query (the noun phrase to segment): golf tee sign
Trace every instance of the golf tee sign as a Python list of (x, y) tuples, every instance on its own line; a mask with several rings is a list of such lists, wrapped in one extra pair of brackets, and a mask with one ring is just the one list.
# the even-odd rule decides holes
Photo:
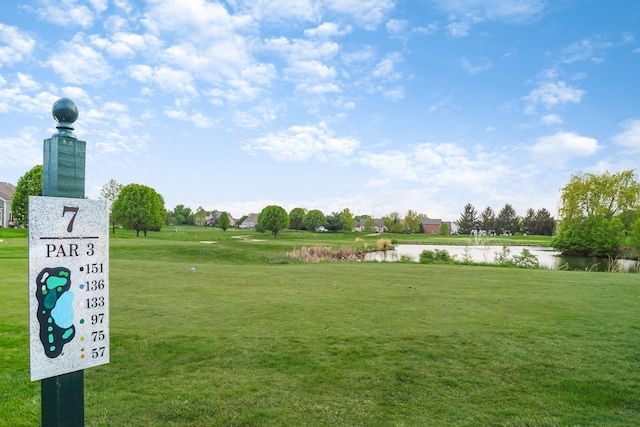
[(31, 197), (29, 199), (29, 303), (31, 380), (34, 381), (109, 363), (109, 237), (108, 208), (107, 201), (57, 197)]

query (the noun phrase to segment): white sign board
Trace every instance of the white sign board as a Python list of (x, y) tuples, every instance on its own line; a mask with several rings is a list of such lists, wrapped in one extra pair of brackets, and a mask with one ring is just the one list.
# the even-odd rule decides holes
[(107, 202), (103, 200), (29, 196), (29, 292), (30, 350), (31, 381), (34, 381), (109, 363), (109, 346), (109, 216)]

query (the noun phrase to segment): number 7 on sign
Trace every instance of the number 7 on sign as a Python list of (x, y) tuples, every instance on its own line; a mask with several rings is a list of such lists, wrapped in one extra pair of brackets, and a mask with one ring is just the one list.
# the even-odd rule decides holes
[(80, 208), (76, 207), (63, 206), (63, 212), (62, 216), (64, 217), (67, 212), (73, 212), (73, 215), (67, 227), (67, 232), (72, 232), (73, 228), (73, 226), (77, 213), (79, 209)]

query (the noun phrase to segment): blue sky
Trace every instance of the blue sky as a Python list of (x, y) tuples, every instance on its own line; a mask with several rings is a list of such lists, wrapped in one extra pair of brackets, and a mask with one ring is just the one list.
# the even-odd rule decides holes
[(640, 2), (629, 0), (182, 0), (57, 0), (11, 1), (4, 1), (0, 21), (0, 181), (16, 183), (19, 177), (42, 160), (42, 141), (56, 130), (50, 107), (61, 96), (75, 100), (80, 113), (74, 133), (87, 143), (86, 194), (97, 199), (101, 187), (112, 178), (123, 184), (136, 183), (156, 188), (170, 209), (179, 204), (228, 211), (236, 218), (272, 204), (320, 210), (327, 214), (347, 208), (353, 213), (381, 217), (395, 211), (404, 216), (408, 209), (446, 220), (457, 220), (468, 202), (480, 211), (489, 205), (497, 212), (508, 202), (523, 216), (528, 208), (545, 208), (556, 215), (560, 191), (572, 174), (637, 168), (640, 154)]

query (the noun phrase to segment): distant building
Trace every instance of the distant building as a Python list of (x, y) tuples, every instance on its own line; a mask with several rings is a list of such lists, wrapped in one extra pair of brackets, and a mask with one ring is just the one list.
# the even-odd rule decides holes
[(443, 224), (447, 224), (450, 233), (454, 232), (452, 222), (444, 222), (440, 219), (422, 219), (420, 222), (424, 234), (440, 234), (441, 228)]
[(14, 225), (13, 219), (11, 211), (11, 205), (14, 193), (15, 193), (15, 186), (9, 183), (4, 182), (0, 182), (0, 227), (6, 228)]
[(247, 216), (247, 217), (239, 226), (239, 228), (244, 229), (255, 229), (257, 225), (258, 221), (258, 216), (259, 214), (252, 213)]
[[(205, 221), (207, 226), (211, 226), (214, 227), (218, 224), (220, 217), (221, 216), (223, 212), (218, 211), (214, 211), (212, 212), (207, 212), (206, 215), (206, 219)], [(229, 226), (231, 227), (235, 227), (237, 225), (237, 221), (229, 214), (227, 213), (230, 222)]]
[(355, 231), (361, 232), (365, 231), (367, 225), (368, 220), (372, 226), (371, 232), (378, 233), (382, 233), (388, 231), (384, 224), (383, 219), (360, 219), (356, 224), (354, 228)]

